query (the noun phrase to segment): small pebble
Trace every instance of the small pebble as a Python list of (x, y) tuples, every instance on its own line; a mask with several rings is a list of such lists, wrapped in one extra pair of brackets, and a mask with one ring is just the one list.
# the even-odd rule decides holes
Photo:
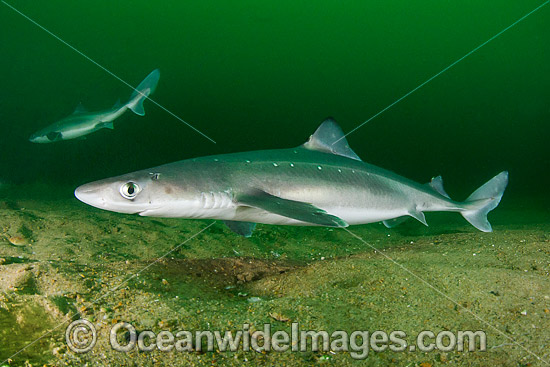
[(20, 246), (18, 247), (24, 246), (29, 244), (29, 242), (25, 237), (18, 235), (7, 238), (9, 242), (9, 243), (15, 246)]
[(282, 322), (287, 322), (291, 320), (287, 317), (280, 314), (276, 312), (272, 312), (268, 314), (270, 315), (269, 316), (275, 320)]

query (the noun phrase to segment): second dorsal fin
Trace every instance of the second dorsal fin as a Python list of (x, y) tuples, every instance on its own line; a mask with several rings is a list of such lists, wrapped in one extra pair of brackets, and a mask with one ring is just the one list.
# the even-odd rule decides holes
[(432, 178), (431, 182), (427, 184), (430, 187), (441, 195), (445, 197), (450, 199), (449, 195), (445, 192), (443, 185), (443, 181), (441, 176), (437, 176), (437, 177)]

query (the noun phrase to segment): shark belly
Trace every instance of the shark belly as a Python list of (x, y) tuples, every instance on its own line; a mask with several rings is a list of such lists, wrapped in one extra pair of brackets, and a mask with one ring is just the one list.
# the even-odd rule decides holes
[[(258, 163), (256, 167), (246, 172), (246, 176), (231, 183), (232, 191), (238, 192), (242, 190), (246, 191), (248, 187), (260, 187), (262, 191), (281, 198), (298, 202), (304, 202), (312, 205), (342, 219), (349, 224), (363, 224), (381, 221), (406, 215), (414, 202), (414, 197), (407, 194), (408, 187), (401, 182), (374, 174), (360, 168), (352, 168), (343, 166), (295, 161), (287, 164), (270, 162)], [(245, 221), (268, 224), (285, 225), (316, 225), (310, 223), (279, 215), (270, 212), (244, 206), (238, 206), (238, 195), (236, 196), (237, 207), (223, 213), (226, 220)], [(261, 181), (250, 178), (261, 177)], [(226, 215), (233, 216), (227, 219)]]
[[(235, 211), (222, 213), (218, 212), (216, 216), (210, 219), (217, 219), (252, 222), (257, 223), (279, 225), (313, 226), (317, 226), (317, 224), (301, 221), (264, 211), (258, 210), (247, 213), (238, 213)], [(334, 215), (342, 219), (351, 225), (373, 223), (406, 215), (406, 211), (374, 211), (362, 208), (351, 210), (340, 210), (342, 211), (327, 209), (327, 213)]]
[(61, 131), (62, 137), (63, 140), (67, 140), (79, 138), (94, 132), (98, 130), (99, 129), (96, 125), (96, 124), (89, 123), (87, 124), (82, 124), (78, 126), (73, 127), (69, 129), (63, 130)]

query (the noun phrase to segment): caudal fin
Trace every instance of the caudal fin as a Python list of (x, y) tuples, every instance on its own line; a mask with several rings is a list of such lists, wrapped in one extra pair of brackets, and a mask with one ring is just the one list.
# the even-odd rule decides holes
[(141, 116), (146, 115), (143, 107), (143, 102), (147, 97), (153, 93), (156, 88), (158, 82), (160, 77), (160, 73), (158, 69), (155, 69), (141, 82), (131, 96), (129, 101), (126, 106), (130, 109), (135, 113)]
[(465, 219), (478, 229), (484, 232), (491, 232), (492, 228), (487, 218), (487, 214), (498, 206), (508, 182), (508, 172), (503, 171), (484, 184), (468, 197), (464, 203), (464, 209), (461, 213)]

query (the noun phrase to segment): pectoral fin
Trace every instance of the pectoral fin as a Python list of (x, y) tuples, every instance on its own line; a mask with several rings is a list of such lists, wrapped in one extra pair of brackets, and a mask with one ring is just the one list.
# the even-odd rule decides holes
[(63, 133), (59, 132), (51, 131), (53, 132), (49, 132), (46, 136), (48, 139), (49, 140), (52, 142), (56, 141), (61, 140), (63, 139), (62, 134)]
[(103, 122), (102, 124), (101, 122), (101, 127), (104, 128), (110, 129), (114, 129), (114, 123), (112, 122)]
[(249, 222), (231, 221), (226, 220), (224, 222), (229, 229), (235, 233), (245, 237), (251, 237), (256, 225), (256, 223)]
[(348, 225), (345, 221), (338, 217), (329, 214), (325, 211), (311, 204), (302, 202), (284, 199), (276, 196), (271, 195), (263, 191), (259, 190), (251, 193), (238, 196), (237, 199), (238, 204), (244, 205), (257, 208), (282, 216), (313, 224), (332, 227), (347, 227)]

